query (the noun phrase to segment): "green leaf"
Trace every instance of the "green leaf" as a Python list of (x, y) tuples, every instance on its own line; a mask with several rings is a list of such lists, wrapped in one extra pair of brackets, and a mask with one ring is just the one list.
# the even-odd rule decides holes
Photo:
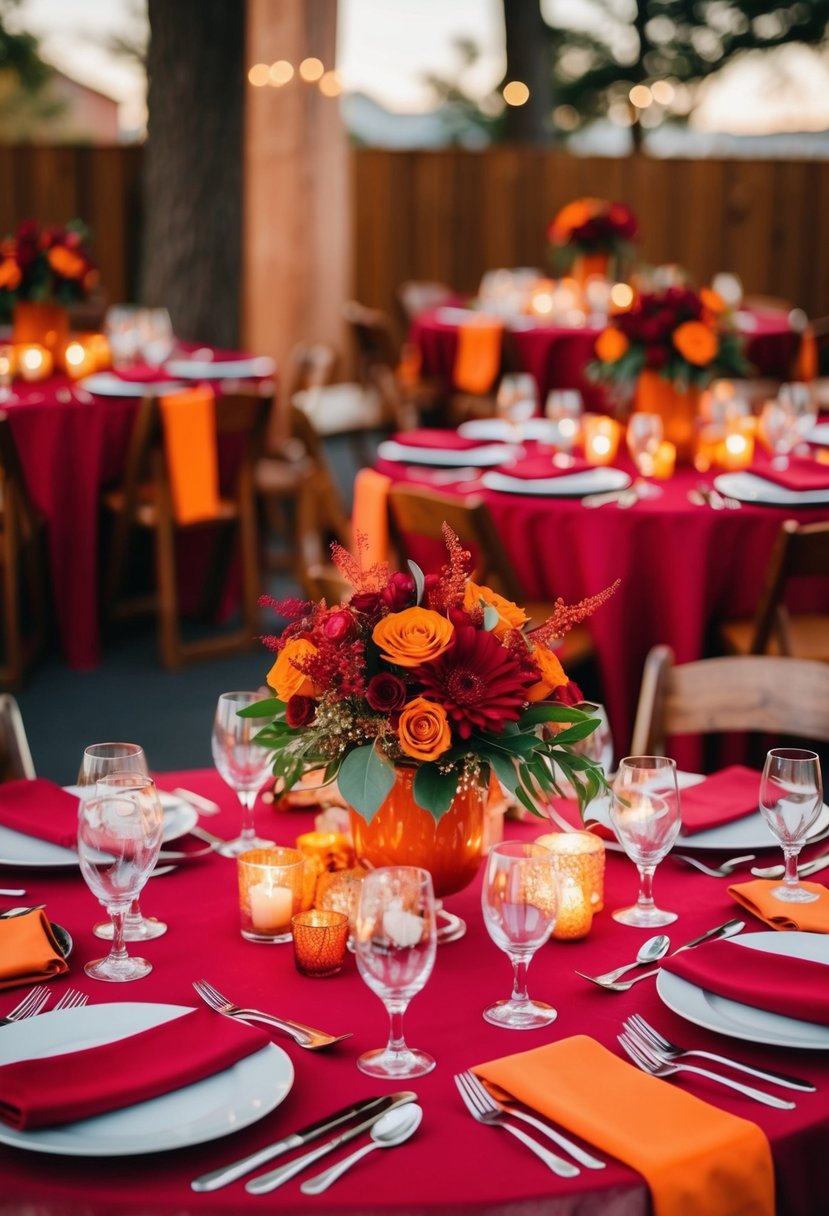
[(594, 732), (599, 723), (599, 719), (589, 719), (585, 722), (579, 722), (574, 724), (555, 735), (549, 742), (559, 746), (568, 744), (579, 741), (587, 737)]
[(394, 785), (394, 770), (392, 765), (379, 754), (374, 746), (368, 745), (353, 749), (345, 757), (340, 767), (338, 781), (340, 791), (345, 801), (369, 823), (377, 812)]
[(437, 823), (451, 806), (457, 791), (458, 775), (455, 771), (442, 771), (435, 763), (424, 763), (417, 770), (413, 785), (414, 801), (423, 809), (430, 813)]
[(274, 697), (262, 701), (256, 702), (237, 710), (237, 716), (248, 718), (253, 718), (273, 716), (278, 713), (284, 713), (286, 707), (285, 703)]
[(579, 722), (587, 719), (589, 715), (571, 706), (567, 706), (551, 703), (542, 703), (533, 706), (526, 710), (519, 721), (519, 727), (523, 730), (530, 726), (546, 722)]
[(482, 747), (481, 754), (491, 765), (499, 781), (510, 793), (515, 794), (519, 780), (517, 771), (514, 761), (495, 749)]
[(498, 623), (499, 619), (499, 615), (497, 610), (492, 604), (485, 604), (483, 611), (483, 627), (485, 631), (490, 631), (494, 630)]
[(415, 583), (416, 595), (416, 604), (420, 606), (425, 588), (425, 577), (419, 565), (412, 560), (408, 560), (408, 565)]

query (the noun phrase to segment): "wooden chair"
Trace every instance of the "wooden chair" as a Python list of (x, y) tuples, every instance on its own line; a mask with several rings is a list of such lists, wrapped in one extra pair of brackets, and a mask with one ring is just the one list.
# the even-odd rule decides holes
[(715, 734), (729, 732), (751, 732), (788, 738), (829, 741), (829, 664), (781, 656), (724, 656), (675, 666), (673, 652), (663, 644), (650, 650), (645, 663), (631, 746), (631, 755), (666, 755), (668, 736)]
[(407, 325), (422, 313), (446, 303), (452, 298), (453, 292), (449, 285), (440, 281), (426, 280), (407, 280), (400, 284), (397, 291), (397, 298), (402, 314), (403, 321)]
[(445, 395), (439, 386), (423, 380), (416, 374), (407, 374), (405, 361), (401, 359), (401, 344), (390, 316), (381, 310), (371, 308), (352, 299), (343, 305), (342, 315), (349, 327), (354, 342), (358, 378), (363, 385), (375, 387), (380, 392), (386, 422), (401, 430), (410, 429), (419, 423), (424, 414), (434, 419), (445, 405)]
[[(136, 419), (121, 485), (104, 495), (103, 504), (113, 520), (104, 581), (104, 612), (111, 620), (153, 610), (157, 615), (159, 654), (164, 667), (174, 669), (185, 663), (247, 649), (254, 645), (259, 631), (258, 600), (261, 593), (253, 473), (270, 408), (270, 400), (253, 393), (236, 393), (215, 399), (217, 442), (232, 445), (235, 469), (227, 487), (222, 487), (216, 517), (193, 524), (181, 524), (175, 518), (158, 401), (150, 396), (143, 400)], [(191, 641), (183, 641), (175, 541), (207, 527), (218, 529), (211, 566), (202, 594), (200, 615), (206, 623), (216, 618), (237, 540), (242, 586), (242, 627), (231, 632), (216, 633)], [(155, 589), (149, 596), (130, 596), (125, 590), (132, 541), (138, 532), (149, 533), (154, 545)]]
[[(45, 643), (47, 609), (45, 568), (44, 564), (45, 522), (30, 501), (6, 411), (0, 411), (0, 577), (2, 581), (2, 630), (3, 652), (0, 661), (0, 686), (11, 689), (18, 687), (28, 663)], [(23, 622), (30, 626), (27, 634)]]
[(783, 522), (766, 571), (764, 587), (753, 619), (724, 622), (718, 627), (724, 647), (729, 653), (758, 655), (766, 653), (800, 657), (829, 662), (829, 613), (791, 613), (784, 602), (792, 580), (818, 577), (824, 579), (829, 590), (829, 523), (799, 524), (791, 519)]
[[(552, 614), (554, 607), (552, 602), (527, 602), (526, 596), (484, 500), (476, 495), (462, 498), (441, 495), (419, 487), (397, 484), (389, 492), (390, 525), (394, 544), (401, 557), (408, 555), (408, 537), (420, 537), (432, 541), (443, 541), (442, 526), (445, 521), (470, 551), (475, 565), (475, 579), (524, 608), (530, 618), (531, 627), (538, 626)], [(563, 637), (556, 651), (566, 670), (588, 659), (593, 652), (592, 638), (586, 626), (578, 624)]]
[(16, 700), (11, 694), (0, 694), (0, 783), (22, 778), (34, 778), (36, 774), (21, 714)]

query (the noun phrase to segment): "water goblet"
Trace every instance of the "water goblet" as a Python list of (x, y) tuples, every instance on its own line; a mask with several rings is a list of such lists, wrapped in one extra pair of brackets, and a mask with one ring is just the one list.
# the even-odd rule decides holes
[(789, 457), (800, 438), (796, 423), (796, 418), (789, 399), (784, 395), (765, 403), (760, 414), (760, 431), (767, 445), (774, 454), (770, 464), (777, 469), (786, 469), (789, 464)]
[(403, 1017), (410, 1001), (424, 986), (432, 971), (436, 952), (436, 922), (434, 892), (430, 873), (418, 867), (394, 866), (379, 868), (368, 873), (362, 883), (354, 929), (354, 946), (358, 970), (366, 984), (382, 1000), (391, 1020), (387, 1047), (364, 1053), (357, 1061), (358, 1068), (367, 1075), (383, 1078), (402, 1078), (423, 1075), (435, 1068), (435, 1059), (426, 1052), (410, 1048), (403, 1036)]
[(572, 452), (580, 434), (583, 409), (583, 402), (580, 391), (573, 389), (559, 389), (548, 392), (545, 404), (545, 417), (553, 423), (555, 434), (554, 445), (557, 450), (552, 462), (559, 467), (572, 467), (575, 462)]
[(523, 439), (523, 424), (535, 415), (537, 408), (537, 387), (534, 377), (525, 373), (510, 373), (502, 377), (496, 395), (496, 414), (506, 425), (511, 441), (520, 446)]
[(543, 845), (512, 840), (492, 846), (488, 855), (482, 890), (482, 907), (485, 926), (492, 940), (511, 960), (514, 978), (511, 998), (497, 1001), (483, 1011), (483, 1018), (494, 1025), (516, 1029), (532, 1029), (548, 1025), (557, 1018), (557, 1011), (548, 1004), (530, 999), (527, 990), (527, 971), (537, 949), (548, 941), (555, 926), (558, 904), (558, 880), (552, 854)]
[(652, 756), (635, 756), (622, 759), (613, 783), (610, 806), (611, 823), (627, 855), (636, 865), (639, 873), (640, 885), (636, 905), (612, 912), (613, 918), (622, 923), (639, 927), (665, 926), (677, 919), (677, 914), (658, 908), (654, 903), (652, 890), (654, 873), (658, 864), (671, 848), (681, 828), (680, 807), (675, 761), (666, 757)]
[(137, 898), (156, 862), (161, 843), (163, 823), (159, 802), (107, 794), (79, 802), (78, 849), (81, 873), (90, 890), (107, 909), (113, 924), (112, 946), (108, 957), (85, 963), (84, 971), (92, 978), (113, 982), (124, 982), (141, 978), (151, 972), (152, 966), (146, 959), (129, 956), (124, 944), (123, 932), (124, 920), (132, 901)]
[(760, 810), (768, 825), (782, 846), (785, 863), (785, 872), (783, 884), (772, 889), (771, 894), (780, 901), (802, 903), (811, 902), (819, 898), (816, 893), (807, 891), (800, 883), (798, 873), (798, 856), (805, 842), (809, 828), (815, 823), (822, 809), (822, 778), (819, 758), (815, 752), (793, 748), (774, 748), (767, 753), (760, 785)]
[(218, 699), (213, 725), (211, 744), (214, 763), (223, 780), (237, 793), (242, 809), (242, 823), (240, 835), (217, 850), (225, 856), (235, 857), (248, 850), (271, 847), (274, 842), (256, 835), (253, 810), (257, 795), (270, 773), (272, 760), (269, 750), (256, 744), (253, 739), (263, 725), (263, 719), (240, 717), (238, 711), (261, 700), (262, 696), (259, 692), (247, 691), (221, 693)]
[(634, 412), (629, 417), (626, 430), (626, 440), (629, 453), (641, 477), (650, 477), (654, 475), (656, 455), (663, 438), (663, 426), (661, 417), (657, 414), (642, 412)]
[[(149, 778), (149, 769), (143, 748), (139, 744), (128, 742), (107, 742), (90, 745), (85, 749), (76, 783), (82, 788), (81, 798), (85, 796), (84, 790), (88, 791), (117, 772), (128, 781), (129, 774)], [(124, 920), (124, 941), (150, 940), (166, 933), (167, 924), (157, 919), (143, 917), (137, 897)], [(102, 940), (111, 940), (113, 931), (111, 921), (97, 923), (92, 930)]]
[[(146, 774), (129, 770), (115, 770), (97, 780), (95, 790), (97, 796), (108, 795), (133, 799), (157, 806), (163, 817), (163, 809), (154, 780)], [(161, 936), (167, 932), (167, 924), (154, 917), (145, 917), (141, 911), (137, 896), (124, 919), (123, 934), (124, 941), (147, 941)], [(104, 940), (113, 940), (113, 925), (111, 921), (96, 924), (93, 929), (94, 935)]]

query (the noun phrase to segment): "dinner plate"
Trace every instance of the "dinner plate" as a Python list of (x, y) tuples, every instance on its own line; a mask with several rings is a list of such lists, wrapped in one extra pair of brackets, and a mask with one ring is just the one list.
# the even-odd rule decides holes
[(378, 456), (383, 459), (399, 463), (454, 467), (490, 467), (502, 464), (510, 460), (515, 454), (514, 448), (500, 443), (483, 444), (479, 447), (462, 450), (432, 448), (401, 444), (393, 440), (381, 442), (378, 448)]
[[(32, 866), (51, 868), (78, 866), (78, 857), (76, 851), (13, 830), (0, 825), (0, 865), (27, 867)], [(176, 839), (192, 830), (198, 822), (198, 813), (192, 805), (176, 799), (170, 794), (160, 791), (164, 813), (163, 844)], [(78, 787), (66, 787), (70, 793), (78, 793)]]
[(173, 380), (155, 382), (151, 383), (125, 380), (110, 372), (100, 372), (89, 376), (79, 381), (77, 386), (85, 389), (94, 395), (120, 397), (124, 398), (143, 397), (149, 394), (157, 396), (180, 391), (186, 386)]
[[(283, 1049), (271, 1044), (215, 1075), (155, 1098), (95, 1117), (41, 1129), (22, 1132), (0, 1123), (0, 1142), (33, 1151), (73, 1156), (125, 1156), (177, 1149), (222, 1137), (260, 1120), (282, 1102), (292, 1087), (295, 1069)], [(150, 1028), (191, 1012), (188, 1007), (164, 1004), (115, 1003), (49, 1012), (2, 1027), (0, 1035), (0, 1065), (30, 1058), (58, 1057), (70, 1052), (100, 1045)]]
[(612, 467), (598, 467), (571, 474), (565, 474), (554, 478), (534, 479), (524, 479), (493, 471), (483, 475), (482, 484), (490, 489), (508, 493), (540, 496), (581, 497), (588, 494), (625, 489), (631, 482), (630, 476), (623, 471)]
[[(515, 442), (515, 429), (502, 419), (494, 418), (471, 420), (458, 426), (458, 433), (466, 438), (490, 441)], [(548, 419), (539, 417), (532, 417), (519, 424), (522, 439), (553, 443), (559, 435), (556, 425)]]
[[(825, 1050), (829, 1049), (829, 1026), (804, 1021), (752, 1007), (712, 993), (684, 979), (663, 970), (657, 975), (656, 990), (664, 1004), (675, 1013), (698, 1026), (736, 1038), (773, 1046)], [(816, 933), (764, 931), (731, 938), (728, 943), (730, 947), (756, 949), (772, 955), (782, 955), (823, 963), (829, 968), (829, 937)]]
[(803, 436), (807, 443), (824, 446), (829, 444), (829, 423), (822, 423), (816, 425)]
[(184, 379), (210, 379), (272, 376), (275, 371), (275, 360), (263, 356), (218, 360), (196, 359), (170, 359), (165, 364), (165, 370), (173, 377)]
[(755, 474), (747, 472), (722, 473), (714, 478), (714, 486), (723, 495), (733, 497), (743, 502), (782, 506), (829, 505), (829, 488), (812, 490), (794, 491), (775, 484)]

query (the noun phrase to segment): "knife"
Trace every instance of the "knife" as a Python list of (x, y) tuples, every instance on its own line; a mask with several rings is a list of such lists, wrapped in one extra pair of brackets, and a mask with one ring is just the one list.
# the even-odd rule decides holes
[(320, 1158), (347, 1143), (374, 1125), (384, 1112), (416, 1100), (418, 1095), (410, 1091), (405, 1091), (381, 1100), (382, 1105), (376, 1106), (370, 1117), (311, 1151), (246, 1183), (245, 1190), (252, 1194), (263, 1194), (275, 1189)]
[[(417, 1095), (409, 1090), (400, 1093), (361, 1100), (305, 1127), (231, 1164), (202, 1175), (191, 1181), (191, 1189), (198, 1192), (212, 1191), (223, 1187), (278, 1156), (310, 1142), (357, 1115), (373, 1112), (370, 1122), (389, 1109), (415, 1100)], [(357, 1130), (364, 1129), (362, 1123)]]

